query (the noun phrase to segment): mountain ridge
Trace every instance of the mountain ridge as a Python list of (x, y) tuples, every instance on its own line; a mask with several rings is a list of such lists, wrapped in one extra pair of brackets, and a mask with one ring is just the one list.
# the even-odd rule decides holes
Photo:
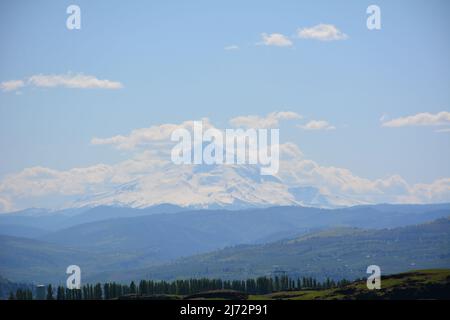
[[(207, 253), (179, 259), (171, 263), (140, 270), (129, 271), (122, 279), (129, 280), (149, 277), (153, 279), (169, 280), (181, 278), (202, 278), (243, 279), (251, 277), (269, 275), (276, 271), (296, 276), (309, 276), (321, 279), (327, 278), (336, 279), (353, 279), (366, 277), (366, 267), (373, 264), (381, 266), (382, 274), (397, 273), (415, 269), (450, 268), (450, 216), (423, 224), (392, 229), (374, 230), (367, 230), (355, 229), (354, 233), (348, 232), (341, 234), (337, 233), (333, 235), (333, 229), (325, 231), (330, 235), (319, 233), (287, 240), (282, 240), (267, 244), (251, 245), (239, 245)], [(108, 280), (108, 273), (104, 273), (97, 276)]]
[[(59, 274), (62, 280), (65, 276), (65, 270), (59, 262), (80, 265), (87, 276), (102, 272), (106, 274), (116, 274), (119, 279), (122, 273), (138, 268), (151, 267), (164, 264), (191, 256), (202, 254), (238, 245), (262, 245), (279, 241), (288, 238), (295, 238), (313, 232), (328, 232), (323, 230), (338, 227), (333, 232), (347, 228), (363, 228), (379, 229), (421, 223), (449, 215), (450, 211), (441, 206), (424, 206), (414, 210), (404, 210), (398, 206), (398, 212), (385, 210), (379, 211), (374, 208), (363, 208), (337, 209), (333, 210), (295, 207), (279, 207), (263, 209), (250, 209), (239, 211), (213, 210), (203, 210), (182, 212), (167, 214), (154, 214), (131, 217), (124, 217), (91, 222), (57, 230), (31, 239), (24, 239), (24, 244), (18, 247), (9, 245), (2, 237), (1, 248), (11, 247), (10, 251), (0, 250), (0, 271), (8, 277), (16, 281), (45, 279)], [(37, 274), (35, 269), (29, 267), (32, 263), (23, 264), (22, 258), (40, 259), (47, 254), (49, 262), (54, 265), (45, 273)], [(45, 249), (48, 245), (55, 246), (50, 253), (56, 250), (56, 254), (49, 254)], [(9, 261), (17, 265), (4, 266), (1, 261)], [(65, 253), (75, 251), (72, 261)], [(5, 257), (6, 252), (14, 253)], [(35, 250), (25, 250), (31, 247)]]

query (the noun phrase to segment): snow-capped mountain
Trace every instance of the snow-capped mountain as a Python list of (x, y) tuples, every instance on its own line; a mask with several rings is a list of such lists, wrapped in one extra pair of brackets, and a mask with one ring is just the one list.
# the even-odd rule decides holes
[(79, 207), (84, 206), (97, 206), (102, 205), (141, 208), (168, 203), (182, 207), (209, 208), (224, 207), (234, 209), (250, 207), (263, 207), (285, 205), (296, 205), (322, 207), (336, 207), (334, 201), (327, 196), (320, 193), (315, 187), (290, 187), (277, 177), (260, 175), (259, 167), (255, 166), (223, 165), (217, 166), (201, 165), (181, 166), (167, 165), (149, 175), (144, 175), (131, 181), (113, 188), (114, 189), (77, 200), (74, 205)]

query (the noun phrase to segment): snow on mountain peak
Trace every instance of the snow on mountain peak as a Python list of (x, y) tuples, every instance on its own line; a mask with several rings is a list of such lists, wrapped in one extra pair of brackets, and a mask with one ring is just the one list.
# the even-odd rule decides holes
[[(120, 205), (141, 208), (165, 203), (169, 203), (184, 207), (208, 208), (213, 207), (260, 207), (282, 205), (309, 205), (308, 201), (299, 197), (299, 189), (294, 192), (278, 178), (273, 176), (261, 176), (257, 166), (229, 165), (192, 165), (176, 166), (168, 164), (149, 175), (144, 175), (128, 183), (119, 186), (110, 191), (96, 194), (77, 201), (75, 206)], [(313, 203), (317, 206), (329, 205), (326, 197), (318, 195)]]

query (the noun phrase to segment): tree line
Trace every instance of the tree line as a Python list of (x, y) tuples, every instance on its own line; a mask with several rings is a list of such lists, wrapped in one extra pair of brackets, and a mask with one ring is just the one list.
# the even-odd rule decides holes
[[(112, 282), (101, 284), (85, 284), (79, 289), (69, 289), (62, 286), (58, 286), (54, 289), (51, 284), (47, 286), (46, 300), (104, 300), (114, 299), (128, 295), (136, 295), (145, 296), (166, 294), (169, 295), (189, 295), (201, 292), (215, 290), (227, 289), (239, 291), (249, 294), (265, 294), (282, 291), (307, 290), (317, 290), (334, 288), (343, 286), (351, 282), (346, 280), (335, 281), (331, 279), (327, 279), (321, 282), (311, 277), (292, 278), (286, 275), (271, 277), (261, 277), (244, 280), (232, 280), (210, 279), (206, 278), (198, 279), (191, 279), (168, 281), (141, 280), (137, 285), (133, 280), (129, 285)], [(30, 289), (18, 289), (15, 293), (11, 292), (9, 298), (11, 300), (29, 300), (33, 299), (33, 291)]]

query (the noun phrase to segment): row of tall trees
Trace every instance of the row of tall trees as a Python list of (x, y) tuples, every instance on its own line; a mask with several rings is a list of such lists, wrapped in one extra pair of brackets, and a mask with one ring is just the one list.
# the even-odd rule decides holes
[[(170, 281), (164, 281), (142, 280), (137, 284), (133, 281), (128, 285), (113, 282), (102, 284), (98, 283), (94, 285), (88, 284), (82, 286), (79, 290), (69, 289), (62, 286), (58, 286), (55, 291), (52, 286), (48, 284), (46, 300), (93, 300), (112, 299), (131, 294), (146, 296), (160, 294), (188, 295), (211, 290), (229, 289), (244, 292), (250, 294), (264, 294), (281, 291), (303, 290), (314, 289), (326, 289), (340, 287), (349, 283), (347, 280), (336, 281), (329, 279), (321, 282), (311, 277), (295, 278), (291, 278), (285, 275), (272, 277), (259, 277), (254, 279), (240, 280), (232, 280), (210, 279), (205, 278), (199, 279), (191, 279)], [(18, 289), (15, 294), (10, 293), (10, 299), (16, 299), (21, 300), (32, 299), (32, 294), (31, 290), (26, 290)]]
[(24, 289), (18, 288), (20, 289), (17, 289), (15, 294), (11, 292), (9, 296), (9, 299), (12, 300), (32, 300), (33, 298), (33, 294), (31, 289)]

